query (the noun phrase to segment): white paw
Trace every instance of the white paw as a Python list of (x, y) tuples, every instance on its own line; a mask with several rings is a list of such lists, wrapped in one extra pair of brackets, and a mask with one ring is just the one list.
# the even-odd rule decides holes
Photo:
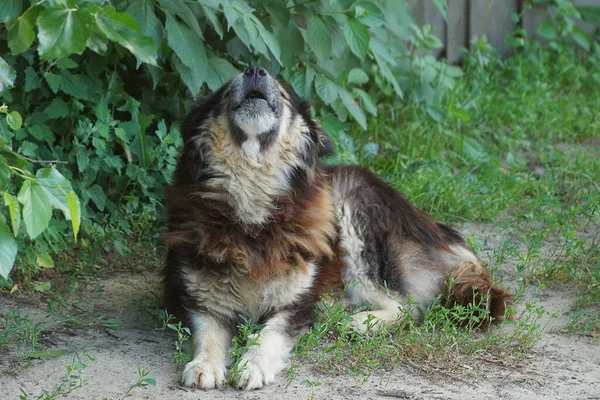
[(265, 363), (258, 362), (249, 357), (244, 356), (240, 362), (241, 373), (237, 382), (237, 387), (241, 389), (250, 390), (260, 389), (274, 381), (276, 372)]
[(186, 365), (183, 373), (181, 381), (184, 386), (206, 390), (218, 388), (222, 386), (225, 380), (226, 369), (225, 365), (215, 365), (203, 359), (198, 360), (193, 360)]
[(383, 325), (382, 320), (378, 318), (366, 310), (365, 312), (360, 312), (356, 314), (352, 315), (352, 321), (347, 325), (352, 329), (362, 334), (364, 334), (370, 331), (378, 331)]

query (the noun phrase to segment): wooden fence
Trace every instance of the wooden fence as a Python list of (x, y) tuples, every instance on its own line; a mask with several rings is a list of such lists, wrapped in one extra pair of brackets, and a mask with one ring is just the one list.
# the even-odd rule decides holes
[[(475, 35), (481, 36), (485, 34), (489, 42), (499, 50), (502, 55), (507, 55), (509, 49), (506, 43), (506, 36), (515, 30), (516, 25), (512, 18), (512, 14), (524, 12), (523, 17), (519, 23), (522, 28), (530, 35), (536, 35), (537, 26), (547, 17), (549, 11), (547, 7), (539, 5), (529, 10), (525, 10), (524, 4), (526, 0), (448, 0), (448, 18), (446, 22), (433, 0), (412, 0), (411, 3), (416, 21), (420, 24), (430, 24), (434, 26), (436, 34), (444, 44), (444, 48), (440, 49), (436, 55), (448, 57), (449, 61), (453, 63), (460, 59), (461, 53), (456, 50), (460, 47), (469, 47), (471, 38)], [(582, 22), (577, 24), (588, 34), (592, 35), (596, 34), (598, 28), (594, 25)], [(576, 6), (600, 6), (600, 0), (573, 0)]]

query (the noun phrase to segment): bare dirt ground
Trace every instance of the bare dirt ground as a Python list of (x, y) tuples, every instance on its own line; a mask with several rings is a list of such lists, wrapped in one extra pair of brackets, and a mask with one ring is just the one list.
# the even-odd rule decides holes
[[(542, 324), (547, 324), (541, 340), (522, 357), (479, 359), (467, 365), (459, 363), (438, 369), (410, 363), (393, 366), (388, 370), (375, 373), (368, 377), (349, 375), (333, 376), (319, 373), (307, 362), (300, 360), (300, 368), (292, 379), (284, 372), (274, 384), (260, 391), (242, 392), (231, 389), (207, 392), (183, 388), (178, 385), (179, 373), (173, 362), (173, 334), (156, 330), (157, 321), (148, 314), (146, 305), (157, 290), (159, 279), (156, 274), (141, 270), (116, 273), (97, 282), (105, 287), (103, 291), (87, 290), (76, 307), (87, 310), (89, 316), (119, 319), (123, 324), (119, 328), (87, 327), (77, 329), (66, 327), (64, 319), (48, 311), (45, 301), (38, 304), (11, 296), (0, 297), (0, 314), (17, 307), (33, 321), (42, 323), (45, 329), (41, 341), (43, 349), (68, 349), (62, 357), (46, 360), (32, 360), (31, 365), (14, 372), (17, 355), (0, 349), (0, 385), (2, 398), (19, 398), (21, 387), (33, 398), (45, 390), (51, 392), (59, 385), (66, 373), (64, 368), (71, 362), (74, 351), (89, 354), (93, 359), (81, 358), (88, 365), (82, 372), (83, 386), (59, 398), (80, 399), (120, 399), (138, 378), (138, 368), (145, 368), (156, 381), (156, 386), (132, 389), (132, 398), (137, 399), (315, 399), (484, 399), (600, 399), (600, 346), (598, 338), (565, 334), (562, 329), (568, 321), (568, 312), (575, 297), (575, 290), (551, 288), (544, 290), (534, 287), (529, 288), (525, 297), (517, 306), (521, 311), (526, 300), (534, 300), (557, 318), (544, 317)], [(485, 242), (485, 251), (490, 251), (497, 242), (500, 232), (485, 226), (466, 226), (467, 232)], [(509, 288), (518, 286), (512, 265), (508, 264), (498, 273)]]

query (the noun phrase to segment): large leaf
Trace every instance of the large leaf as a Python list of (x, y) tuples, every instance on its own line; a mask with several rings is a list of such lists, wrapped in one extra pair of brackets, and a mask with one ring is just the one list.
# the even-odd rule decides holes
[(306, 37), (309, 46), (317, 56), (317, 57), (325, 59), (330, 57), (332, 48), (331, 37), (329, 31), (322, 20), (317, 16), (311, 16), (308, 20), (306, 31)]
[(368, 76), (362, 69), (358, 68), (354, 68), (348, 73), (348, 77), (347, 79), (348, 83), (353, 83), (362, 84), (368, 82), (369, 78)]
[(67, 194), (73, 192), (71, 184), (59, 171), (54, 168), (42, 168), (37, 171), (36, 175), (37, 181), (41, 188), (46, 194), (53, 208), (61, 210), (66, 219), (71, 219), (71, 216), (67, 200)]
[(71, 221), (73, 230), (74, 240), (76, 241), (79, 230), (80, 224), (81, 215), (80, 208), (80, 203), (78, 198), (74, 192), (68, 192), (66, 198), (67, 196), (67, 204), (71, 218)]
[(4, 22), (7, 19), (12, 19), (17, 18), (21, 12), (23, 5), (23, 0), (2, 0), (0, 3), (0, 22)]
[[(188, 28), (175, 20), (171, 15), (167, 14), (166, 28), (169, 44), (185, 67), (189, 68), (189, 81), (185, 81), (193, 95), (197, 95), (207, 75), (208, 63), (204, 46), (201, 40)], [(182, 69), (177, 69), (181, 73)]]
[(26, 180), (23, 184), (18, 194), (18, 200), (23, 206), (22, 214), (26, 230), (32, 240), (38, 236), (47, 228), (52, 215), (52, 206), (50, 200), (43, 189), (37, 182)]
[(357, 122), (360, 124), (363, 129), (367, 129), (366, 117), (362, 109), (358, 105), (355, 101), (350, 93), (345, 90), (341, 89), (339, 91), (339, 95), (344, 105)]
[(156, 45), (153, 39), (144, 35), (139, 32), (139, 26), (133, 17), (125, 13), (118, 13), (113, 6), (105, 6), (102, 12), (96, 14), (96, 24), (102, 33), (111, 40), (116, 42), (127, 49), (142, 61), (152, 65), (156, 65), (157, 51)]
[(141, 32), (145, 35), (154, 39), (156, 47), (160, 48), (163, 36), (162, 24), (155, 14), (152, 3), (148, 0), (130, 0), (130, 3), (127, 9), (127, 11), (139, 24), (141, 28)]
[(263, 26), (258, 19), (256, 19), (257, 25), (258, 30), (261, 37), (273, 55), (280, 65), (283, 65), (281, 61), (281, 50), (279, 42), (275, 35), (274, 35)]
[(16, 238), (20, 229), (20, 207), (17, 198), (13, 195), (7, 192), (4, 192), (4, 204), (8, 207), (11, 223), (13, 234)]
[(37, 17), (41, 9), (41, 7), (34, 5), (27, 10), (24, 14), (8, 23), (8, 44), (13, 54), (18, 54), (28, 49), (32, 44), (35, 38), (34, 26)]
[(209, 89), (215, 91), (228, 81), (240, 72), (232, 65), (226, 60), (218, 57), (212, 57), (208, 60), (209, 68), (206, 80)]
[(8, 166), (4, 161), (4, 157), (0, 156), (0, 191), (3, 191), (7, 189), (11, 174), (10, 170)]
[(338, 95), (338, 88), (336, 84), (332, 81), (326, 77), (318, 73), (315, 78), (315, 89), (318, 95), (325, 103), (330, 105), (337, 99)]
[(0, 56), (0, 93), (9, 88), (13, 86), (16, 78), (16, 73), (14, 69)]
[(224, 31), (223, 33), (223, 28), (217, 16), (213, 10), (209, 7), (202, 5), (202, 8), (206, 17), (211, 23), (214, 29), (218, 36), (222, 39), (223, 37)]
[(89, 11), (84, 9), (64, 8), (46, 8), (40, 14), (37, 20), (39, 45), (38, 51), (42, 59), (50, 60), (61, 58), (73, 53), (80, 54), (85, 50), (87, 40), (92, 32), (93, 18)]
[(6, 280), (13, 267), (16, 258), (17, 250), (17, 244), (8, 227), (4, 221), (0, 218), (0, 275)]
[(369, 33), (368, 28), (355, 18), (347, 18), (344, 24), (343, 31), (347, 42), (352, 52), (359, 57), (364, 58), (369, 47)]
[(385, 18), (380, 7), (372, 1), (368, 0), (359, 0), (354, 3), (352, 7), (354, 8), (355, 13), (355, 17), (362, 23), (370, 27), (376, 27), (380, 26), (385, 22)]

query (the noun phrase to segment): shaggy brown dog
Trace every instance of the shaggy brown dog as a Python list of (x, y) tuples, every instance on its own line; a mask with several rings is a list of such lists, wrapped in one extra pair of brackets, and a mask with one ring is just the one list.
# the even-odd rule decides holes
[(207, 99), (199, 101), (182, 126), (184, 146), (172, 184), (167, 191), (169, 230), (168, 238), (169, 250), (165, 275), (165, 298), (168, 308), (182, 319), (192, 330), (194, 357), (184, 370), (182, 380), (185, 385), (205, 389), (219, 387), (224, 382), (228, 364), (228, 349), (241, 316), (264, 326), (257, 337), (257, 346), (251, 346), (241, 361), (242, 371), (236, 384), (241, 388), (256, 389), (272, 382), (284, 366), (299, 332), (313, 323), (315, 303), (329, 290), (341, 287), (352, 304), (371, 304), (371, 310), (353, 315), (353, 326), (360, 331), (366, 331), (368, 318), (377, 327), (392, 323), (409, 309), (417, 317), (421, 316), (451, 279), (450, 301), (465, 304), (483, 298), (489, 314), (483, 324), (501, 321), (511, 296), (492, 283), (492, 277), (456, 231), (435, 221), (409, 203), (396, 191), (365, 168), (350, 166), (327, 167), (319, 164), (318, 159), (333, 152), (333, 144), (311, 115), (309, 103), (301, 99), (274, 79), (262, 67), (249, 68)]

